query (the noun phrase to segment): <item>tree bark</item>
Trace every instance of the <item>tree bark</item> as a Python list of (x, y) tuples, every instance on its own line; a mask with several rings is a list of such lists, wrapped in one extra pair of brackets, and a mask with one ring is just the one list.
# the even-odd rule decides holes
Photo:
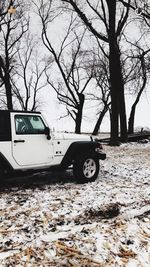
[(134, 124), (135, 114), (136, 106), (135, 102), (132, 106), (130, 115), (128, 123), (128, 133), (130, 134), (134, 133)]
[(119, 138), (119, 117), (120, 119), (120, 125), (121, 141), (127, 141), (127, 133), (126, 112), (125, 106), (124, 91), (124, 87), (122, 74), (121, 70), (120, 53), (119, 46), (117, 40), (115, 24), (116, 22), (116, 0), (112, 0), (112, 1), (107, 0), (108, 9), (109, 13), (109, 27), (108, 31), (109, 45), (109, 69), (110, 73), (111, 93), (111, 140), (109, 144), (114, 145), (118, 144)]
[(134, 133), (134, 125), (135, 115), (136, 107), (140, 99), (142, 93), (146, 85), (146, 75), (145, 78), (144, 78), (142, 87), (138, 94), (136, 99), (133, 105), (132, 106), (130, 115), (128, 123), (128, 133), (130, 134)]
[(12, 90), (10, 81), (10, 77), (9, 73), (6, 73), (4, 77), (4, 83), (6, 92), (7, 106), (8, 110), (13, 110), (12, 95)]
[(85, 98), (84, 94), (80, 93), (79, 94), (79, 102), (77, 111), (76, 115), (75, 124), (75, 133), (80, 134), (81, 132), (81, 123), (82, 121), (83, 107), (85, 99)]
[(103, 119), (105, 115), (108, 110), (108, 107), (105, 108), (100, 112), (99, 117), (94, 128), (92, 135), (97, 135), (100, 129), (101, 124)]
[(11, 85), (10, 81), (10, 77), (9, 70), (7, 71), (6, 67), (3, 60), (1, 56), (0, 57), (0, 77), (5, 87), (6, 94), (7, 106), (8, 109), (11, 110), (13, 109), (12, 98)]

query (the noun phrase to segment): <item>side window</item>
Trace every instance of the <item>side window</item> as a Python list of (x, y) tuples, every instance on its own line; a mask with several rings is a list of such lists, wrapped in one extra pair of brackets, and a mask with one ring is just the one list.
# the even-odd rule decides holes
[(45, 125), (40, 117), (41, 116), (35, 115), (15, 115), (15, 122), (16, 130), (16, 134), (44, 134), (45, 132)]
[(45, 126), (43, 122), (39, 116), (30, 116), (30, 122), (32, 127), (34, 131), (35, 132), (39, 133), (43, 133), (45, 129)]

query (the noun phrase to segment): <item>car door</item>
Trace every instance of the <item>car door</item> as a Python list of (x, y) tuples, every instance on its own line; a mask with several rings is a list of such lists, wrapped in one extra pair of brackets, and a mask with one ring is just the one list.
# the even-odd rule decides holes
[(33, 165), (34, 166), (38, 166), (49, 165), (53, 158), (53, 146), (52, 141), (47, 139), (47, 137), (45, 133), (46, 126), (41, 117), (40, 114), (35, 115), (35, 114), (30, 113), (32, 114), (12, 114), (12, 118), (11, 119), (14, 126), (12, 130), (12, 153), (14, 158), (18, 165), (23, 166), (29, 166)]

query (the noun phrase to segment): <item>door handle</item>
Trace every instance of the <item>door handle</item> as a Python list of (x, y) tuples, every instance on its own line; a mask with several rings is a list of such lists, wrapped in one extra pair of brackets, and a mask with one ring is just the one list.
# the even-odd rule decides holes
[(24, 143), (26, 141), (24, 140), (14, 140), (14, 143)]

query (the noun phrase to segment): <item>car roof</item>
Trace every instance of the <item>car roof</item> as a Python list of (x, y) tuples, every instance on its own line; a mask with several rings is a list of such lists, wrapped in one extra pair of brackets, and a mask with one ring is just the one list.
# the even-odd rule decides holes
[(10, 113), (8, 114), (13, 113), (17, 113), (30, 114), (41, 114), (41, 112), (31, 111), (15, 110), (0, 110), (0, 113)]

